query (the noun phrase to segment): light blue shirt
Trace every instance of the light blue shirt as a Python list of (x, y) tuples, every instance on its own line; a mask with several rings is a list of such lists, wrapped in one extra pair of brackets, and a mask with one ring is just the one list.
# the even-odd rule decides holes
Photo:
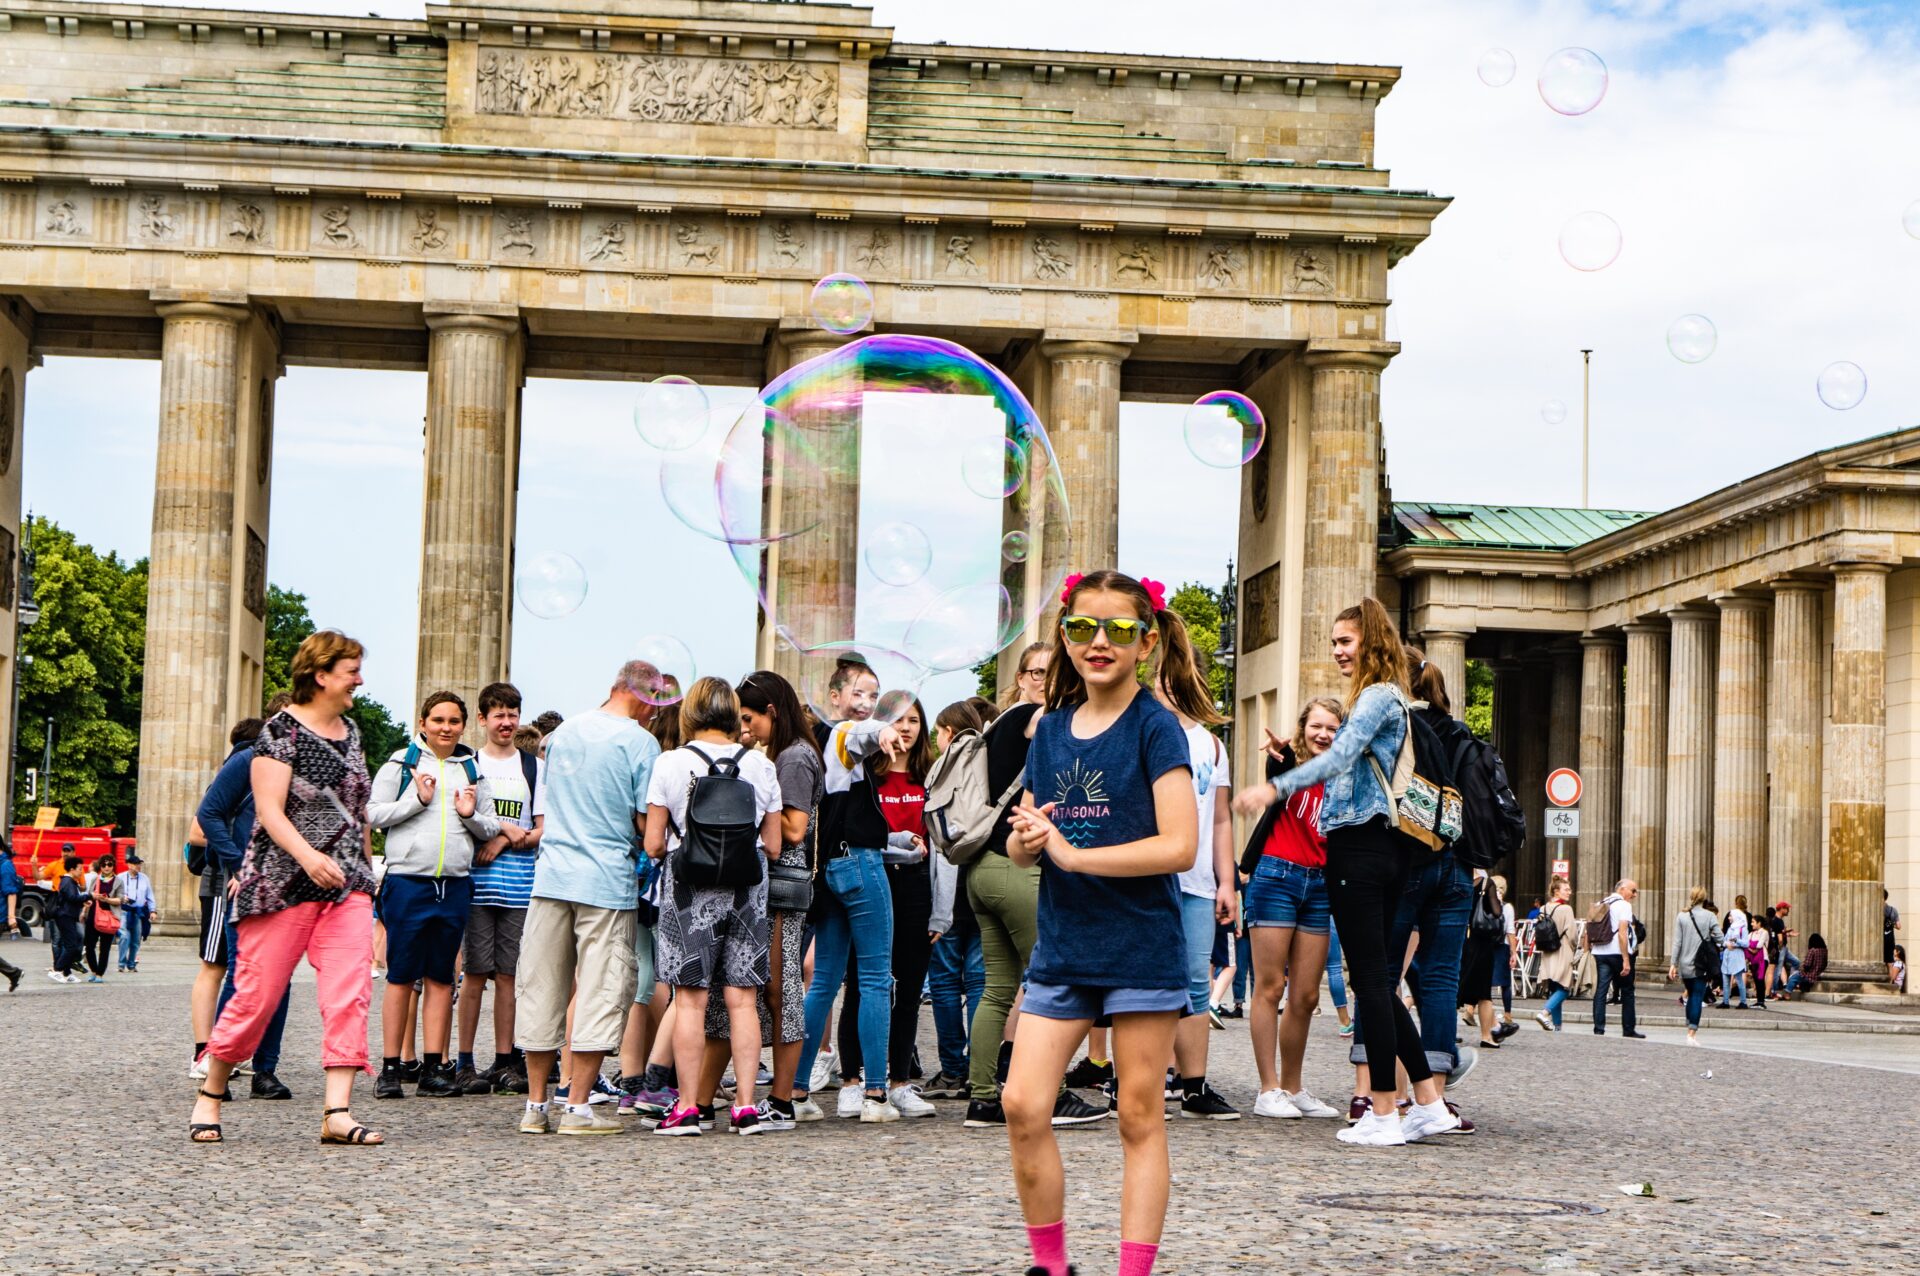
[(638, 901), (636, 861), (642, 853), (634, 816), (645, 811), (647, 789), (660, 747), (652, 735), (632, 720), (597, 709), (568, 718), (547, 740), (544, 804), (545, 822), (532, 892), (533, 896), (613, 909), (634, 909)]

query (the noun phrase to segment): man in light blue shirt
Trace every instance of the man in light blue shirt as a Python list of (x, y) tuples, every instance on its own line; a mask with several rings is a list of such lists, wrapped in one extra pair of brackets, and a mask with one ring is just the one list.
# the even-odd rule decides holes
[[(646, 812), (646, 791), (660, 746), (647, 730), (663, 688), (660, 671), (645, 661), (630, 661), (621, 667), (606, 701), (598, 709), (570, 717), (546, 740), (545, 826), (516, 971), (516, 1043), (525, 1053), (529, 1089), (520, 1129), (526, 1133), (598, 1134), (619, 1132), (621, 1124), (591, 1109), (588, 1102), (605, 1054), (619, 1047), (637, 987), (649, 993), (652, 986), (652, 929), (637, 925), (637, 865)], [(549, 1121), (545, 1086), (561, 1044), (570, 1044), (569, 1102), (558, 1122)], [(575, 1003), (571, 1040), (565, 1040), (569, 998)]]
[(113, 893), (122, 896), (124, 920), (118, 944), (118, 967), (121, 972), (137, 972), (137, 957), (146, 928), (150, 923), (155, 901), (151, 880), (142, 869), (142, 857), (130, 852), (126, 857), (126, 871), (120, 874), (113, 884)]

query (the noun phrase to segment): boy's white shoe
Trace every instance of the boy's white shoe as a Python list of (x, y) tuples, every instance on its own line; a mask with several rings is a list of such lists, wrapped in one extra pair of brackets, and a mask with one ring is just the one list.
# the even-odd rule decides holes
[(1409, 1108), (1401, 1123), (1403, 1137), (1406, 1142), (1418, 1141), (1432, 1135), (1442, 1134), (1460, 1127), (1460, 1120), (1446, 1105), (1444, 1101), (1438, 1101), (1430, 1105), (1415, 1104)]
[(843, 1119), (854, 1119), (862, 1116), (862, 1104), (865, 1096), (864, 1087), (858, 1083), (844, 1086), (840, 1089), (837, 1104), (837, 1116)]
[(1257, 1097), (1253, 1110), (1255, 1116), (1282, 1119), (1299, 1119), (1305, 1114), (1292, 1102), (1284, 1090), (1276, 1089), (1261, 1092)]
[(795, 1102), (794, 1120), (798, 1123), (818, 1122), (824, 1120), (824, 1113), (817, 1103), (810, 1097)]
[(1302, 1117), (1328, 1119), (1342, 1117), (1342, 1113), (1321, 1101), (1303, 1088), (1300, 1092), (1281, 1092)]
[(1384, 1117), (1370, 1111), (1356, 1123), (1337, 1132), (1336, 1138), (1351, 1145), (1378, 1147), (1403, 1145), (1408, 1141), (1400, 1119), (1397, 1114)]
[(896, 1121), (901, 1119), (902, 1112), (890, 1102), (863, 1097), (859, 1117), (861, 1123), (880, 1123)]
[(916, 1089), (908, 1085), (901, 1085), (893, 1088), (889, 1093), (889, 1100), (902, 1117), (917, 1118), (930, 1118), (936, 1116), (935, 1106), (924, 1099)]

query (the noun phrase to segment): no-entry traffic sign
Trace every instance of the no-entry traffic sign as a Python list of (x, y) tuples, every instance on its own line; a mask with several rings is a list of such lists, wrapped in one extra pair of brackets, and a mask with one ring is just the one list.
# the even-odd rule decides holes
[(1582, 794), (1583, 787), (1581, 778), (1577, 771), (1564, 767), (1553, 770), (1546, 779), (1545, 790), (1548, 801), (1559, 807), (1571, 807), (1577, 805)]

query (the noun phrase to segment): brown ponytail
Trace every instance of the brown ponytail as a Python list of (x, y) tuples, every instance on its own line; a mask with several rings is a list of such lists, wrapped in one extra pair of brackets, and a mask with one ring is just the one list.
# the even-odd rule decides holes
[(1162, 638), (1159, 654), (1158, 682), (1167, 697), (1181, 714), (1205, 726), (1221, 725), (1228, 720), (1215, 709), (1183, 618), (1171, 609), (1161, 609), (1153, 614)]
[(1405, 657), (1409, 671), (1409, 684), (1413, 700), (1426, 702), (1443, 713), (1451, 713), (1451, 706), (1443, 674), (1437, 665), (1429, 662), (1423, 649), (1408, 644), (1405, 648)]
[(1409, 696), (1406, 655), (1397, 628), (1382, 604), (1369, 595), (1357, 605), (1344, 610), (1335, 617), (1334, 624), (1345, 623), (1355, 628), (1359, 637), (1345, 707), (1349, 715), (1360, 694), (1373, 685), (1384, 683)]

